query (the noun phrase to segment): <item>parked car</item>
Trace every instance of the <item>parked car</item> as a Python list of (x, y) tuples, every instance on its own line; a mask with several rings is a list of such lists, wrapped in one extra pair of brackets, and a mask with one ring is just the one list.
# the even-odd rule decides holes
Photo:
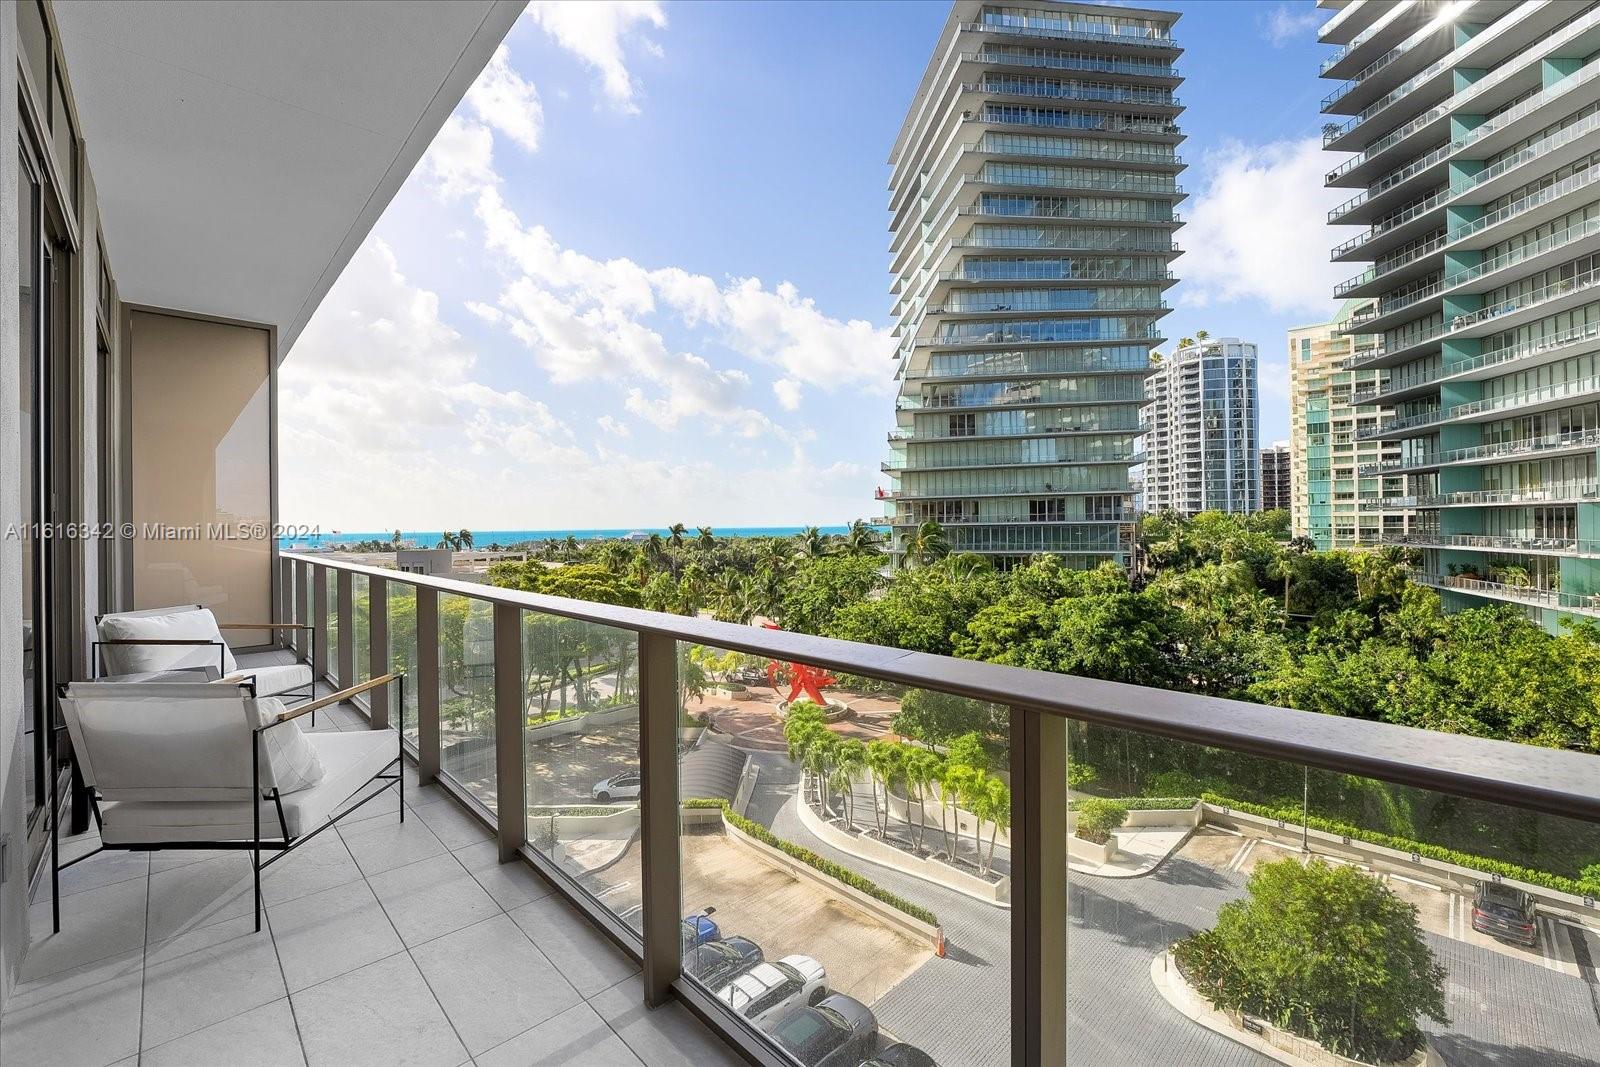
[(686, 953), (698, 947), (721, 939), (719, 927), (710, 917), (717, 909), (708, 906), (698, 913), (688, 916), (681, 920), (681, 937), (682, 951)]
[(879, 1051), (870, 1058), (862, 1061), (859, 1067), (938, 1067), (934, 1058), (919, 1048), (903, 1042), (897, 1042)]
[(595, 783), (591, 791), (592, 797), (601, 803), (609, 803), (614, 800), (635, 800), (639, 798), (641, 789), (641, 777), (639, 771), (629, 771)]
[(790, 1010), (769, 1031), (775, 1042), (808, 1067), (853, 1067), (872, 1053), (876, 1045), (878, 1026), (874, 1015), (864, 1004), (844, 994), (834, 994), (811, 1006), (804, 1006)]
[(789, 955), (777, 961), (763, 962), (735, 977), (717, 993), (718, 997), (753, 1024), (765, 1027), (792, 1009), (817, 1004), (828, 995), (824, 968), (814, 959), (801, 955)]
[(721, 989), (736, 977), (763, 962), (764, 956), (760, 946), (746, 938), (735, 936), (695, 946), (683, 955), (683, 972), (711, 990)]
[(1535, 910), (1532, 898), (1521, 890), (1496, 882), (1486, 882), (1479, 885), (1472, 905), (1471, 924), (1473, 929), (1497, 938), (1514, 942), (1530, 947), (1537, 943), (1538, 935)]

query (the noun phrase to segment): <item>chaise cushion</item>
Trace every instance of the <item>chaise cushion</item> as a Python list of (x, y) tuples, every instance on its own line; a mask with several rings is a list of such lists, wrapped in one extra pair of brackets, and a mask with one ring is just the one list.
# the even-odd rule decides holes
[(302, 663), (295, 663), (254, 667), (242, 664), (232, 677), (252, 678), (255, 682), (255, 692), (262, 697), (271, 696), (298, 689), (309, 689), (312, 681), (311, 667)]
[(187, 667), (211, 666), (219, 668), (225, 676), (237, 670), (237, 662), (223, 639), (212, 611), (204, 608), (184, 608), (165, 614), (142, 613), (104, 616), (99, 622), (99, 636), (104, 641), (194, 640), (214, 643), (201, 645), (115, 644), (101, 645), (101, 651), (109, 675), (119, 675), (172, 670)]
[[(280, 798), (291, 840), (315, 829), (373, 778), (399, 757), (399, 738), (394, 730), (317, 733), (305, 735), (325, 771), (318, 784)], [(250, 802), (126, 801), (101, 804), (102, 841), (113, 845), (252, 840), (254, 832)], [(274, 841), (283, 839), (276, 807), (270, 800), (260, 804), (261, 838)]]

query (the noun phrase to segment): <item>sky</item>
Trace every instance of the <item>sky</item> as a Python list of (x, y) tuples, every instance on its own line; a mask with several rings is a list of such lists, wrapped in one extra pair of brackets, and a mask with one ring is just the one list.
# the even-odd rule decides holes
[[(949, 9), (947, 3), (532, 2), (287, 354), (280, 380), (281, 518), (343, 530), (462, 528), (480, 529), (834, 524), (876, 515), (894, 392), (888, 264), (887, 157)], [(1166, 335), (1240, 336), (1261, 346), (1262, 444), (1288, 436), (1287, 328), (1332, 317), (1332, 286), (1358, 268), (1329, 262), (1327, 250), (1349, 234), (1325, 226), (1326, 210), (1350, 194), (1320, 184), (1335, 158), (1320, 149), (1318, 24), (1327, 16), (1311, 3), (1201, 1), (1161, 5), (1179, 11), (1186, 199)]]

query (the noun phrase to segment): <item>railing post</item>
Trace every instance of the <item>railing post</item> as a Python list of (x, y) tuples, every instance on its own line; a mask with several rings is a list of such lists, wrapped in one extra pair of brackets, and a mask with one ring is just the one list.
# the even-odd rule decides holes
[(499, 856), (501, 863), (515, 858), (527, 840), (524, 734), (526, 715), (526, 693), (522, 673), (521, 609), (512, 604), (494, 603), (494, 690), (496, 762), (496, 789)]
[(355, 618), (353, 594), (353, 576), (351, 572), (342, 569), (337, 572), (338, 645), (337, 649), (338, 683), (341, 687), (355, 684), (356, 678), (354, 667), (354, 638)]
[[(315, 625), (310, 611), (309, 565), (296, 559), (293, 563), (294, 579), (294, 601), (292, 622)], [(297, 629), (292, 632), (293, 645), (298, 655), (304, 657), (313, 654), (307, 631)]]
[[(280, 555), (278, 570), (277, 597), (273, 616), (270, 621), (281, 622), (293, 622), (294, 568), (293, 561)], [(269, 643), (289, 643), (294, 631), (277, 630), (269, 633), (268, 637)]]
[(640, 716), (642, 926), (644, 947), (642, 976), (646, 1003), (654, 1008), (669, 1000), (671, 984), (681, 972), (680, 805), (678, 778), (677, 729), (680, 714), (676, 640), (667, 636), (640, 632), (638, 641)]
[(1012, 1064), (1016, 1067), (1058, 1066), (1066, 1063), (1066, 984), (1067, 918), (1066, 719), (1014, 706), (1010, 713), (1010, 758), (1012, 778), (1012, 888), (1011, 911), (1012, 965)]
[(440, 766), (441, 744), (439, 693), (440, 656), (437, 589), (419, 584), (416, 588), (417, 676), (418, 738), (418, 777), (423, 785), (437, 780)]
[[(369, 646), (369, 678), (382, 677), (390, 671), (390, 651), (389, 647), (386, 579), (375, 576), (368, 576)], [(370, 723), (373, 729), (386, 729), (390, 724), (390, 685), (384, 684), (369, 692)], [(397, 721), (403, 721), (403, 708), (396, 713)]]
[(313, 569), (314, 578), (312, 592), (312, 619), (316, 628), (312, 656), (314, 683), (323, 681), (317, 672), (328, 673), (330, 663), (328, 633), (329, 621), (327, 588), (329, 568), (317, 564)]

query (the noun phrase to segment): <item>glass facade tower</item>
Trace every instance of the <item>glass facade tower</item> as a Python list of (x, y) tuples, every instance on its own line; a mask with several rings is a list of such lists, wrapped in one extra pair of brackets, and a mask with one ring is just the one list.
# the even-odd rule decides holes
[(1195, 341), (1160, 359), (1148, 381), (1150, 403), (1146, 411), (1147, 424), (1144, 506), (1150, 512), (1172, 511), (1186, 515), (1212, 510), (1244, 514), (1261, 509), (1261, 461), (1259, 443), (1258, 346), (1233, 337)]
[(956, 2), (891, 154), (891, 244), (898, 389), (885, 498), (896, 552), (907, 535), (929, 519), (943, 524), (952, 551), (986, 553), (1001, 567), (1039, 552), (1059, 553), (1077, 567), (1125, 559), (1131, 542), (1133, 483), (1150, 350), (1159, 342), (1181, 199), (1176, 59), (1180, 51), (1169, 34), (1176, 14), (1083, 4), (994, 5)]
[(1330, 214), (1330, 223), (1363, 228), (1333, 249), (1333, 260), (1371, 264), (1337, 288), (1335, 296), (1375, 301), (1343, 329), (1372, 339), (1354, 350), (1351, 368), (1388, 370), (1390, 377), (1373, 398), (1395, 414), (1357, 433), (1358, 440), (1400, 443), (1399, 466), (1368, 462), (1360, 476), (1404, 473), (1407, 494), (1362, 505), (1375, 510), (1416, 509), (1408, 541), (1420, 550), (1414, 577), (1441, 590), (1449, 607), (1509, 601), (1552, 628), (1563, 614), (1600, 615), (1600, 491), (1595, 470), (1600, 424), (1600, 2), (1347, 3), (1323, 0), (1340, 11), (1320, 36), (1340, 49), (1324, 62), (1322, 74), (1338, 83), (1323, 101), (1325, 147), (1337, 153), (1326, 182), (1353, 194)]

